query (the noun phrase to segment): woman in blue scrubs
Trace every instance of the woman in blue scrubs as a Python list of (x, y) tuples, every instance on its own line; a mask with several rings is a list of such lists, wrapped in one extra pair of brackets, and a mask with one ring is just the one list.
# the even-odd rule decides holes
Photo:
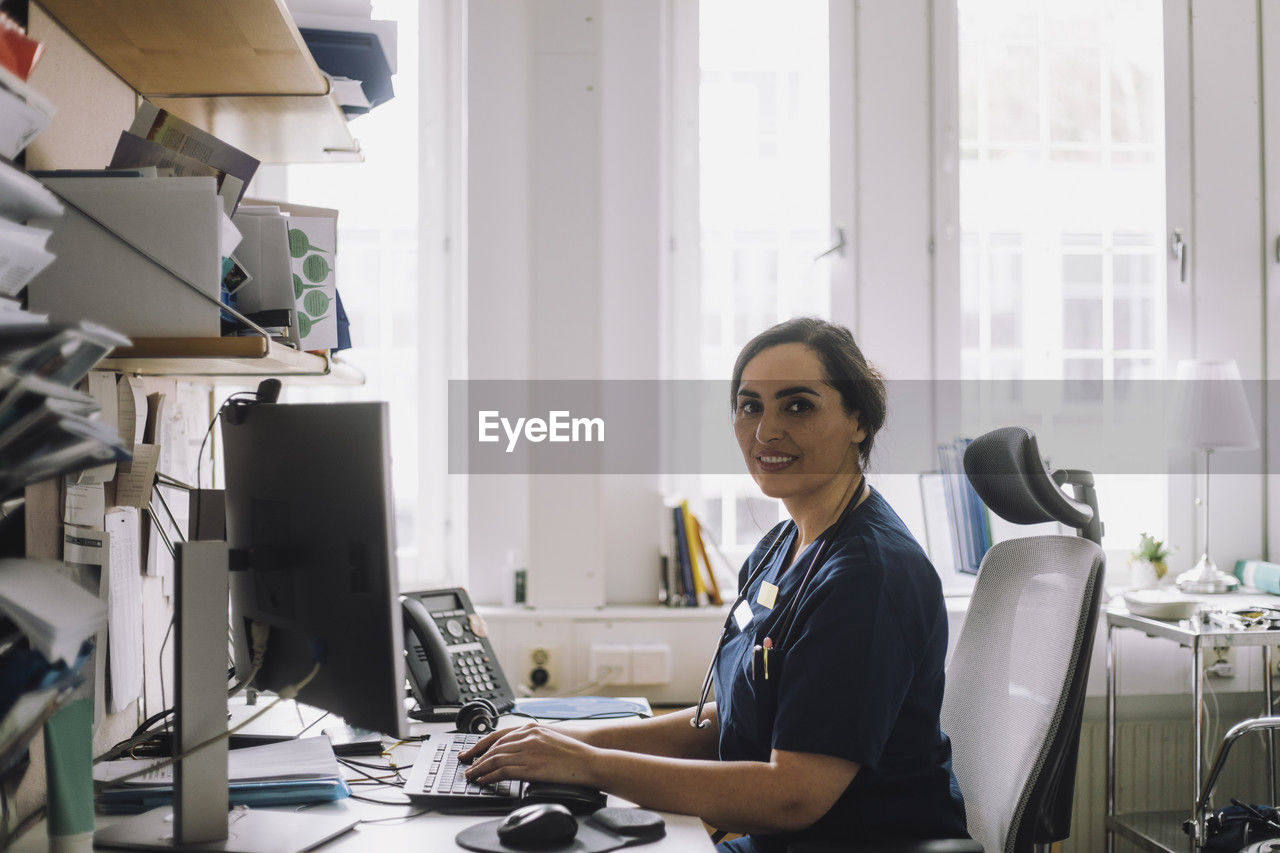
[(735, 434), (749, 471), (765, 496), (781, 499), (790, 517), (763, 537), (740, 572), (740, 590), (712, 669), (716, 701), (681, 713), (587, 730), (532, 724), (491, 734), (462, 758), (474, 760), (467, 776), (486, 784), (509, 778), (588, 784), (653, 809), (698, 815), (712, 825), (744, 836), (722, 843), (720, 848), (741, 853), (783, 850), (790, 839), (871, 840), (967, 838), (963, 803), (951, 769), (949, 741), (939, 727), (948, 626), (939, 579), (924, 553), (886, 501), (866, 483), (863, 473), (886, 414), (885, 387), (846, 329), (809, 317), (775, 325), (746, 344), (735, 365), (731, 391)]

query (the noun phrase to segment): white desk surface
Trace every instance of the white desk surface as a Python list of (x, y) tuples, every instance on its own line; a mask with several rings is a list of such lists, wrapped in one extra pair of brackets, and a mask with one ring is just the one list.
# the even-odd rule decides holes
[[(357, 786), (354, 791), (361, 796), (384, 800), (392, 805), (381, 805), (352, 799), (307, 806), (279, 807), (262, 811), (298, 811), (347, 814), (365, 822), (317, 849), (326, 851), (376, 851), (380, 853), (397, 850), (443, 851), (463, 850), (453, 841), (458, 832), (476, 823), (492, 820), (495, 816), (465, 816), (422, 813), (422, 808), (406, 802), (405, 796), (393, 787)], [(701, 821), (695, 817), (663, 813), (667, 835), (660, 841), (637, 848), (654, 853), (670, 853), (715, 849)], [(45, 826), (43, 821), (30, 829), (9, 849), (15, 853), (31, 853), (50, 849)], [(396, 748), (396, 759), (405, 765), (405, 777), (418, 748), (416, 744), (407, 744)], [(453, 727), (447, 723), (413, 725), (414, 734), (451, 731)], [(280, 719), (287, 715), (296, 723), (299, 718), (291, 703), (281, 703)], [(505, 716), (499, 725), (504, 728), (524, 724), (528, 719)], [(98, 815), (99, 828), (120, 818)], [(609, 806), (630, 806), (629, 802), (610, 796)], [(355, 759), (377, 764), (377, 756)], [(318, 734), (325, 724), (321, 723), (309, 733)], [(256, 723), (246, 731), (258, 730), (260, 726)], [(359, 778), (355, 773), (348, 778)]]

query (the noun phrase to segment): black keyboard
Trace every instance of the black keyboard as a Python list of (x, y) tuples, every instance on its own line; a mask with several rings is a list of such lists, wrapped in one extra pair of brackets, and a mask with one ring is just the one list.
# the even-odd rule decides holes
[(524, 782), (509, 780), (490, 785), (481, 785), (467, 780), (464, 775), (468, 765), (459, 760), (459, 754), (479, 741), (485, 735), (454, 732), (433, 735), (420, 746), (419, 753), (404, 789), (405, 793), (417, 803), (438, 807), (497, 809), (512, 807), (521, 800)]

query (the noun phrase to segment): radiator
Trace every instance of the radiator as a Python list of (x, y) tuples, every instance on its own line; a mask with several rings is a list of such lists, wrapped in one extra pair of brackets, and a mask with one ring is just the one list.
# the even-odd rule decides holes
[[(1117, 761), (1117, 812), (1169, 810), (1190, 811), (1193, 802), (1191, 720), (1125, 721), (1118, 726)], [(1106, 784), (1105, 721), (1086, 719), (1082, 729), (1070, 837), (1060, 845), (1063, 853), (1104, 853), (1105, 844)], [(1266, 803), (1268, 798), (1265, 773), (1265, 746), (1261, 736), (1254, 735), (1235, 744), (1219, 782), (1214, 804), (1221, 807), (1233, 797), (1254, 803)], [(1227, 725), (1218, 724), (1209, 741), (1212, 745), (1205, 759), (1206, 772)], [(1117, 853), (1137, 851), (1137, 847), (1117, 838)]]

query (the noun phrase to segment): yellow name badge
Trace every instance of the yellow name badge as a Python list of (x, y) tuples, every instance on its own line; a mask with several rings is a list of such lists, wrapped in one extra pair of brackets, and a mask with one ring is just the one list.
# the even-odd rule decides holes
[(757, 598), (757, 603), (770, 610), (774, 607), (779, 589), (778, 587), (768, 582), (763, 581)]

